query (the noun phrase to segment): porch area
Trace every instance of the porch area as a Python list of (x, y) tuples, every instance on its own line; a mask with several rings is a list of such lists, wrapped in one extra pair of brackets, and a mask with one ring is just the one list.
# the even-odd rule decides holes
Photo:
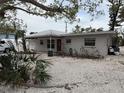
[(29, 50), (32, 50), (38, 53), (39, 52), (46, 52), (51, 51), (55, 54), (59, 53), (63, 51), (63, 42), (62, 38), (52, 37), (46, 37), (44, 38), (38, 38), (30, 39), (26, 40), (28, 41), (28, 46), (27, 46)]
[(63, 47), (64, 43), (63, 45), (62, 35), (66, 33), (64, 32), (62, 32), (54, 30), (46, 30), (48, 31), (44, 31), (37, 33), (28, 35), (27, 37), (26, 35), (27, 43), (28, 43), (27, 46), (29, 50), (34, 50), (36, 52), (44, 52), (53, 51), (51, 52), (55, 53), (63, 51)]

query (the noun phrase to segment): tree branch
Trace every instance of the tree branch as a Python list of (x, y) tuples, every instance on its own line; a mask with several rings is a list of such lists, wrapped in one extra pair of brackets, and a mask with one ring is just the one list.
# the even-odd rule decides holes
[(15, 9), (21, 10), (27, 13), (34, 15), (44, 16), (48, 14), (46, 13), (41, 14), (39, 13), (33, 12), (26, 10), (22, 8), (16, 7), (12, 7)]
[(64, 1), (65, 0), (62, 0), (60, 4), (59, 8), (61, 8)]
[(16, 10), (17, 9), (25, 12), (33, 15), (44, 16), (48, 15), (50, 14), (46, 12), (42, 14), (40, 13), (29, 11), (25, 9), (18, 7), (12, 6), (8, 5), (10, 6), (7, 6), (1, 9), (0, 12), (4, 12), (6, 10)]
[[(61, 11), (62, 13), (64, 9), (59, 7), (52, 7), (54, 8), (49, 7), (37, 2), (36, 0), (20, 0), (18, 1), (29, 3), (38, 7), (46, 11), (57, 12), (61, 13)], [(0, 5), (1, 5), (11, 0), (0, 0)]]
[[(24, 3), (26, 3), (36, 6), (36, 7), (41, 9), (44, 10), (45, 14), (43, 14), (32, 12), (31, 11), (27, 9), (27, 10), (20, 7), (16, 7), (15, 5), (10, 5), (12, 6), (7, 8), (8, 11), (10, 7), (10, 10), (14, 9), (18, 9), (26, 12), (34, 15), (38, 15), (42, 16), (45, 15), (43, 16), (47, 15), (46, 16), (48, 15), (52, 17), (53, 16), (57, 14), (58, 13), (62, 15), (66, 15), (67, 18), (71, 19), (72, 18), (73, 20), (74, 16), (73, 14), (74, 14), (72, 10), (76, 7), (75, 6), (73, 7), (69, 6), (68, 10), (67, 8), (65, 8), (67, 9), (63, 8), (63, 2), (66, 0), (62, 0), (60, 3), (60, 6), (48, 6), (50, 5), (47, 6), (41, 3), (36, 0), (16, 0), (18, 1), (15, 0), (15, 2), (19, 1), (23, 4)], [(0, 0), (0, 5), (1, 5), (8, 2), (8, 1), (12, 1), (10, 0)], [(3, 14), (4, 16), (4, 11), (2, 11), (3, 12), (2, 16)], [(5, 10), (7, 9), (3, 9)], [(1, 12), (1, 9), (0, 11)]]
[(53, 8), (49, 7), (37, 2), (36, 0), (18, 0), (20, 1), (29, 3), (38, 7), (46, 11), (57, 12), (61, 13), (61, 11), (62, 13), (64, 9), (59, 7), (55, 7), (57, 8), (53, 7)]

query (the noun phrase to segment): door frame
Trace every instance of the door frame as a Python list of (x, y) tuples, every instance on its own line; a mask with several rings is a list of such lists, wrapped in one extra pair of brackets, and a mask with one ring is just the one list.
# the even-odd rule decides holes
[(57, 39), (56, 42), (56, 46), (57, 52), (62, 50), (62, 40), (61, 39)]

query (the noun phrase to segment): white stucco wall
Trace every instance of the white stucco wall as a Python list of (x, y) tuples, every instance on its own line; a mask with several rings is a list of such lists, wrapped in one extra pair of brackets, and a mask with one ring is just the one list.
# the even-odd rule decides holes
[[(79, 54), (83, 54), (83, 53), (85, 54), (87, 53), (83, 51), (82, 53), (81, 51), (82, 46), (87, 52), (89, 55), (98, 55), (98, 54), (103, 56), (107, 55), (108, 51), (108, 48), (111, 44), (111, 36), (107, 35), (88, 35), (86, 36), (82, 36), (78, 37), (80, 36), (76, 37), (77, 36), (73, 37), (65, 37), (61, 38), (62, 42), (62, 51), (66, 52), (64, 53), (69, 53), (69, 49), (71, 48), (73, 49), (73, 53), (77, 52)], [(32, 49), (38, 52), (46, 52), (50, 49), (47, 48), (47, 40), (50, 38), (43, 38), (39, 39), (31, 39), (27, 40), (29, 41), (29, 49)], [(84, 43), (84, 39), (87, 38), (95, 38), (96, 40), (95, 46), (85, 46)], [(55, 52), (57, 51), (56, 46), (57, 48), (56, 42), (57, 44), (57, 38), (51, 38), (55, 40), (55, 48), (52, 50)], [(66, 43), (66, 39), (71, 39), (71, 43), (69, 44)], [(43, 45), (40, 44), (40, 40), (43, 40)]]
[[(91, 36), (87, 36), (75, 37), (66, 37), (63, 39), (64, 43), (64, 49), (63, 47), (64, 52), (69, 53), (69, 48), (72, 48), (73, 49), (73, 53), (75, 53), (75, 49), (78, 54), (86, 54), (86, 52), (84, 53), (84, 52), (83, 50), (83, 53), (82, 52), (81, 51), (81, 47), (82, 47), (86, 50), (89, 55), (98, 55), (99, 54), (103, 56), (107, 55), (108, 51), (108, 46), (112, 45), (111, 44), (110, 36), (106, 35), (91, 35), (93, 36), (89, 35)], [(87, 38), (96, 38), (96, 41), (95, 46), (91, 47), (93, 46), (85, 46), (84, 43), (84, 39)], [(66, 43), (66, 39), (71, 39), (71, 43), (69, 44)]]
[[(29, 39), (28, 41), (29, 45), (29, 49), (32, 49), (38, 52), (46, 52), (50, 49), (48, 48), (47, 47), (47, 40), (49, 40), (49, 38), (40, 38), (42, 39), (38, 38), (40, 39)], [(51, 38), (55, 40), (55, 48), (51, 50), (53, 50), (55, 52), (56, 52), (56, 39), (55, 38)], [(40, 44), (40, 40), (43, 40), (43, 45)]]

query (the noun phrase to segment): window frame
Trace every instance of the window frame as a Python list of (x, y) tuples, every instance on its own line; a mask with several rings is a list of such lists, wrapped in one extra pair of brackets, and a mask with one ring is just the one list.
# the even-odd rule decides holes
[(43, 40), (40, 40), (40, 45), (43, 45), (44, 44)]
[[(51, 41), (51, 49), (55, 49), (55, 40), (53, 38)], [(47, 43), (47, 48), (50, 48), (50, 40), (48, 38)]]
[(70, 39), (66, 39), (66, 44), (71, 44), (72, 40)]
[(96, 38), (84, 38), (84, 45), (87, 46), (92, 47), (96, 46)]

